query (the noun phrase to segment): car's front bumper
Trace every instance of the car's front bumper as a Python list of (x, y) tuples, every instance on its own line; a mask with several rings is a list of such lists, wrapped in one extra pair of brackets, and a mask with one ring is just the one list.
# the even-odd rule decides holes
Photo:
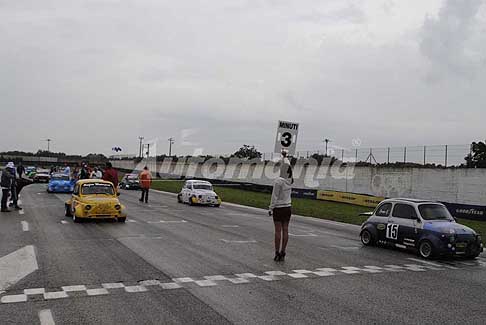
[(437, 254), (441, 255), (458, 256), (472, 256), (479, 255), (484, 249), (483, 243), (476, 240), (470, 239), (463, 239), (459, 238), (453, 242), (442, 242), (441, 244), (437, 249)]

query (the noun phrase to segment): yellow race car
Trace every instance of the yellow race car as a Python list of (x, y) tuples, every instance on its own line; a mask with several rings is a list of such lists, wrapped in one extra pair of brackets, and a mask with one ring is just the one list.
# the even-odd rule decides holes
[(87, 179), (85, 180), (81, 180), (76, 183), (72, 196), (65, 204), (65, 215), (72, 218), (74, 222), (79, 222), (84, 219), (115, 219), (119, 222), (126, 222), (126, 215), (123, 211), (125, 207), (119, 202), (118, 195), (119, 195), (111, 182), (93, 179)]

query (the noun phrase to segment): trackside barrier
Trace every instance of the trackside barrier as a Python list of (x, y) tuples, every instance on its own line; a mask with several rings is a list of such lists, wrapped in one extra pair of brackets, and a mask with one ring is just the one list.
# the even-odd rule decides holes
[(375, 208), (379, 203), (385, 199), (384, 197), (380, 197), (358, 194), (342, 192), (323, 190), (319, 190), (317, 193), (317, 199), (320, 200), (331, 201), (335, 202), (346, 203), (360, 206), (369, 207)]

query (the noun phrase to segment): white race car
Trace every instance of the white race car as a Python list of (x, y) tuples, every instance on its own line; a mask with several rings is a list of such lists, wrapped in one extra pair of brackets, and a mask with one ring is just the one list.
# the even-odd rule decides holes
[(194, 180), (187, 180), (184, 185), (181, 191), (177, 197), (179, 203), (188, 203), (191, 205), (209, 205), (219, 207), (221, 203), (221, 199), (213, 190), (212, 184), (206, 181)]

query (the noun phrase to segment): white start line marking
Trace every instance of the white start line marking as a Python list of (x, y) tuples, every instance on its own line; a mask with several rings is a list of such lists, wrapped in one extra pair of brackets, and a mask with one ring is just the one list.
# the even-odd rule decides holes
[(24, 215), (25, 213), (23, 209), (18, 211), (19, 215)]
[(253, 243), (257, 243), (257, 241), (255, 240), (230, 240), (222, 239), (220, 240), (226, 243), (233, 243), (240, 244)]
[[(71, 298), (83, 296), (92, 296), (122, 294), (134, 294), (146, 292), (153, 290), (171, 290), (183, 288), (201, 288), (218, 286), (222, 284), (231, 285), (239, 285), (263, 281), (268, 282), (275, 281), (323, 278), (337, 276), (352, 276), (356, 274), (379, 274), (389, 272), (415, 272), (448, 271), (452, 270), (435, 263), (431, 265), (425, 261), (417, 260), (420, 264), (389, 265), (379, 266), (365, 266), (359, 267), (349, 266), (337, 268), (317, 268), (313, 270), (298, 269), (287, 272), (279, 271), (267, 271), (259, 274), (251, 273), (246, 273), (227, 275), (214, 275), (195, 278), (191, 277), (180, 277), (164, 283), (157, 279), (147, 280), (130, 283), (119, 282), (109, 283), (103, 283), (99, 285), (71, 285), (58, 288), (33, 288), (20, 291), (0, 291), (0, 303), (4, 304), (28, 302), (29, 299), (37, 301), (41, 297), (45, 300), (51, 300)], [(475, 266), (485, 266), (479, 263)]]
[(61, 224), (67, 224), (69, 223), (65, 220), (61, 220)]
[(222, 225), (223, 228), (237, 228), (240, 226), (238, 225)]
[(40, 324), (43, 325), (55, 325), (55, 323), (50, 309), (45, 309), (40, 311), (38, 317), (39, 315)]
[(22, 229), (24, 232), (28, 232), (29, 230), (29, 223), (26, 221), (21, 221)]

